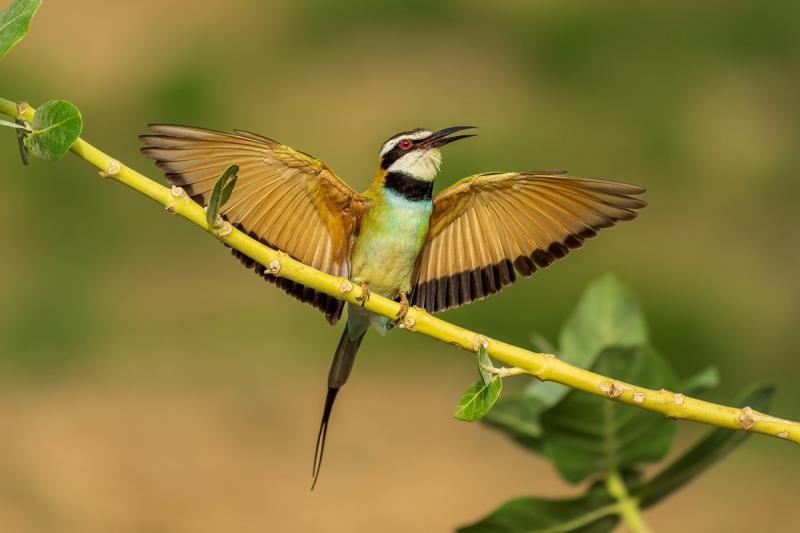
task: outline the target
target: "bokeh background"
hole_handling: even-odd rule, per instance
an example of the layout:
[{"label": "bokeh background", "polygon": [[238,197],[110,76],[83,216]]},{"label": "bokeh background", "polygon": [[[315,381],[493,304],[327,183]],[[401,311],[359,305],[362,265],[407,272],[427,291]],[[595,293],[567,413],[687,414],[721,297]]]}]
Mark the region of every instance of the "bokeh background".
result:
[{"label": "bokeh background", "polygon": [[[37,104],[52,98],[69,99],[83,111],[86,138],[137,169],[157,177],[153,165],[138,154],[137,137],[153,121],[254,130],[316,155],[360,189],[370,182],[381,141],[398,130],[466,123],[480,125],[479,138],[447,147],[441,186],[476,171],[563,167],[578,175],[628,180],[648,187],[649,206],[635,223],[623,224],[545,271],[488,300],[445,314],[457,323],[524,346],[536,330],[552,339],[586,284],[598,275],[612,270],[641,296],[656,344],[683,375],[717,364],[724,384],[708,397],[729,401],[749,382],[768,379],[779,385],[775,414],[800,417],[800,300],[798,228],[800,145],[800,3],[791,0],[718,2],[542,1],[267,2],[238,0],[112,2],[97,0],[45,1],[27,38],[0,64],[0,95]],[[2,532],[444,531],[476,519],[514,495],[568,495],[582,490],[562,482],[549,466],[483,426],[456,422],[450,415],[458,395],[474,377],[474,365],[467,353],[402,332],[366,340],[352,380],[338,402],[320,486],[309,494],[311,460],[330,356],[340,333],[315,312],[246,272],[214,239],[118,184],[103,180],[78,158],[21,167],[12,131],[0,131],[0,528]],[[797,521],[798,449],[772,439],[753,438],[741,451],[645,516],[657,530],[714,531],[790,529]],[[683,423],[678,434],[684,448],[703,428]]]}]

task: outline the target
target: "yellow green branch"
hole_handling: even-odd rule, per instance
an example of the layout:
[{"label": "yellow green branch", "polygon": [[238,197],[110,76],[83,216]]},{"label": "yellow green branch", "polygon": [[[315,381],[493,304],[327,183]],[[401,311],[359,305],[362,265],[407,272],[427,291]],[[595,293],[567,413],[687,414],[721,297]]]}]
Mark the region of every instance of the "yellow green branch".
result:
[{"label": "yellow green branch", "polygon": [[[553,381],[606,398],[661,413],[672,418],[697,421],[720,427],[766,434],[800,444],[800,423],[777,418],[745,408],[735,408],[716,404],[664,390],[652,390],[615,380],[568,364],[551,354],[533,352],[487,337],[432,316],[424,310],[414,307],[407,312],[401,328],[423,334],[470,351],[476,351],[482,343],[493,358],[531,374],[544,381]],[[189,198],[182,189],[165,187],[128,167],[79,138],[69,150],[100,170],[100,175],[118,181],[163,205],[169,211],[185,218],[210,233],[229,246],[245,254],[266,267],[273,275],[289,279],[351,303],[361,303],[362,289],[348,280],[318,271],[260,243],[226,223],[220,229],[207,223],[205,210]],[[368,310],[389,318],[396,317],[401,307],[397,302],[372,294],[365,305]],[[36,111],[24,103],[19,104],[0,98],[0,113],[30,122]]]}]

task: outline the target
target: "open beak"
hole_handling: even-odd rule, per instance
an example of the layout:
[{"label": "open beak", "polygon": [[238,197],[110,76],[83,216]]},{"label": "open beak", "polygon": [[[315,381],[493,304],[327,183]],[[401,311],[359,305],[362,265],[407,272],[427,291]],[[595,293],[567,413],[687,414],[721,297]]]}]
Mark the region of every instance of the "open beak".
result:
[{"label": "open beak", "polygon": [[437,148],[458,140],[475,136],[475,134],[466,134],[451,136],[450,135],[454,133],[468,129],[474,129],[474,126],[454,126],[456,127],[451,127],[440,130],[434,133],[421,144],[428,148]]}]

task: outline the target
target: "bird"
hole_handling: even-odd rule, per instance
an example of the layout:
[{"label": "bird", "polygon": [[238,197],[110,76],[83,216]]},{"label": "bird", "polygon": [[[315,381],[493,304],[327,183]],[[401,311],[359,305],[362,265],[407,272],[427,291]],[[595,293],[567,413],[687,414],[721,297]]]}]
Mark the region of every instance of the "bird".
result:
[{"label": "bird", "polygon": [[[596,235],[599,230],[634,218],[646,204],[641,198],[645,188],[622,182],[569,176],[565,171],[485,172],[466,177],[433,196],[433,189],[442,161],[442,147],[474,135],[472,126],[457,126],[436,130],[417,128],[392,135],[380,147],[376,173],[369,188],[361,194],[343,181],[321,160],[262,135],[240,130],[229,133],[196,127],[165,124],[149,124],[150,134],[140,136],[142,154],[154,160],[171,185],[181,187],[198,204],[206,206],[216,181],[229,165],[239,165],[238,181],[228,202],[221,208],[221,216],[231,224],[266,245],[316,269],[348,279],[362,287],[364,301],[373,293],[400,301],[400,311],[395,320],[370,313],[362,305],[347,303],[347,319],[329,371],[326,397],[316,443],[312,474],[312,491],[318,479],[331,415],[336,396],[348,379],[362,340],[370,327],[385,335],[412,305],[436,313],[482,299],[554,262]],[[341,300],[288,279],[271,275],[265,267],[235,249],[231,251],[244,265],[294,297],[319,309],[332,326],[341,318],[345,305]]]}]

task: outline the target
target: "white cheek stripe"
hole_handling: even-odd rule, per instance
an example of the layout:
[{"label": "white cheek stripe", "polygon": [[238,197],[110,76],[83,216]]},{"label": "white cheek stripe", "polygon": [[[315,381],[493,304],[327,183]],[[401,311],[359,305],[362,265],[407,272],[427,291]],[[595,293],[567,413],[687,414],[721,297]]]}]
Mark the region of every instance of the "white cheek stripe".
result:
[{"label": "white cheek stripe", "polygon": [[403,172],[423,181],[432,181],[438,172],[441,162],[441,153],[435,149],[430,149],[426,150],[415,150],[397,159],[388,169],[389,172]]},{"label": "white cheek stripe", "polygon": [[393,149],[401,139],[399,138],[397,139],[393,139],[386,142],[380,152],[380,156],[382,157],[387,153]]}]

